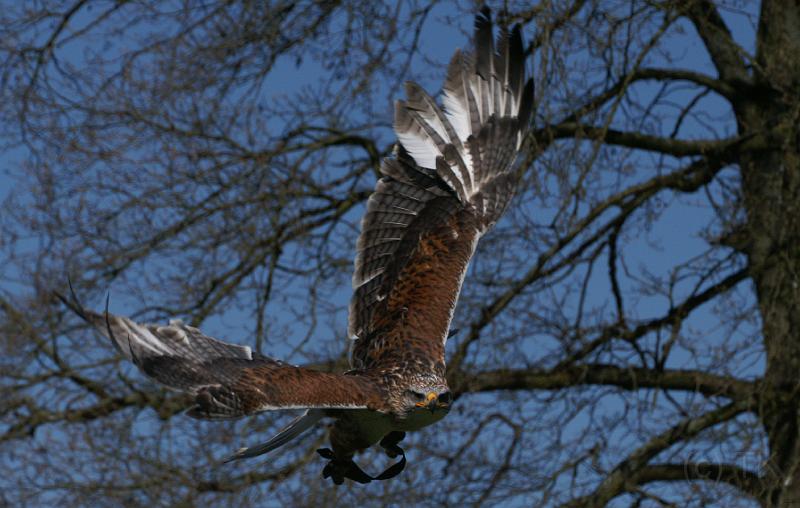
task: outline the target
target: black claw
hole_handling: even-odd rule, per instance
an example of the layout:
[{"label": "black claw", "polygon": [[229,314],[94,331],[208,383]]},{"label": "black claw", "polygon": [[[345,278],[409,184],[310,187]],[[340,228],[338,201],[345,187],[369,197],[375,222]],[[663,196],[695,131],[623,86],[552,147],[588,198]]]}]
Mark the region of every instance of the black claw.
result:
[{"label": "black claw", "polygon": [[332,450],[325,448],[318,449],[317,453],[322,457],[329,460],[322,472],[323,479],[331,478],[336,485],[341,485],[346,478],[361,484],[369,483],[373,480],[385,480],[398,475],[404,469],[406,462],[404,451],[397,445],[406,435],[402,432],[390,432],[380,443],[391,458],[402,456],[401,460],[394,464],[375,478],[365,472],[351,459],[337,459]]},{"label": "black claw", "polygon": [[381,440],[380,445],[384,450],[387,456],[391,458],[396,458],[397,456],[404,455],[403,449],[398,446],[398,443],[402,441],[405,437],[405,432],[397,431],[393,431],[388,434]]},{"label": "black claw", "polygon": [[326,459],[333,460],[334,456],[333,451],[327,448],[322,448],[316,450],[319,455]]},{"label": "black claw", "polygon": [[330,477],[336,485],[341,485],[346,477],[347,478],[362,484],[371,482],[373,478],[362,470],[352,459],[346,460],[341,460],[336,458],[332,450],[325,448],[317,449],[317,453],[324,458],[330,461],[324,468],[322,474],[325,479]]}]

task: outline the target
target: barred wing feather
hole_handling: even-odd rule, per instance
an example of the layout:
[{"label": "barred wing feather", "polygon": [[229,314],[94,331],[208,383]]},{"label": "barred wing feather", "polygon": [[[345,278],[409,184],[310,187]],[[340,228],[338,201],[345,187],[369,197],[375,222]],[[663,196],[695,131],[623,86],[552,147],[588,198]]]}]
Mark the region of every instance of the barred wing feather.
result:
[{"label": "barred wing feather", "polygon": [[63,302],[112,341],[117,349],[146,375],[169,388],[194,395],[195,405],[187,411],[190,416],[201,418],[233,418],[269,410],[300,408],[355,409],[369,408],[379,410],[383,408],[383,396],[371,380],[357,375],[333,374],[294,366],[253,352],[249,347],[227,343],[203,334],[200,330],[177,321],[172,321],[167,325],[141,324],[128,318],[107,313],[101,314],[84,309],[73,295],[71,300],[58,295]]},{"label": "barred wing feather", "polygon": [[444,109],[416,83],[406,83],[406,100],[396,103],[394,127],[399,144],[394,157],[382,162],[382,176],[369,200],[357,246],[348,332],[353,340],[352,359],[355,368],[366,368],[393,353],[404,339],[397,336],[426,337],[443,359],[443,345],[466,268],[479,237],[499,219],[513,195],[517,177],[512,168],[530,122],[533,102],[533,82],[525,79],[524,47],[519,25],[508,31],[501,28],[495,49],[490,11],[486,8],[475,19],[475,55],[457,51],[450,62],[442,96]]}]

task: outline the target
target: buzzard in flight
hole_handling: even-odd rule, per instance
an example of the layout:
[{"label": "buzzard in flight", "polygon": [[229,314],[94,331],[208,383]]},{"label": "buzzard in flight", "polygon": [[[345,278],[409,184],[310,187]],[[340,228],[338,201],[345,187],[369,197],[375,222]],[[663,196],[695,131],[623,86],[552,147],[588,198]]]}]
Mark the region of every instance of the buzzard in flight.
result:
[{"label": "buzzard in flight", "polygon": [[[274,450],[303,433],[325,416],[335,419],[330,435],[331,449],[318,450],[329,461],[322,473],[339,485],[346,478],[362,483],[394,476],[405,466],[405,457],[398,444],[406,431],[414,431],[442,419],[453,401],[445,376],[445,344],[462,281],[479,238],[500,218],[513,194],[518,175],[513,166],[530,121],[533,102],[533,83],[526,79],[524,49],[520,26],[501,30],[495,44],[490,11],[485,7],[475,18],[474,54],[456,52],[450,62],[442,93],[443,109],[416,83],[406,84],[407,100],[396,102],[394,127],[399,141],[394,156],[382,162],[382,176],[368,202],[357,247],[349,321],[351,345],[351,370],[338,375],[291,365],[253,352],[249,347],[222,342],[176,320],[165,326],[137,323],[125,317],[87,311],[74,296],[60,300],[110,338],[122,354],[150,377],[168,387],[191,394],[195,402],[187,414],[199,418],[234,418],[269,410],[302,409],[306,411],[267,442],[239,451],[229,459],[252,457]],[[364,473],[353,461],[354,454],[379,442],[389,456],[402,458],[376,478]]]}]

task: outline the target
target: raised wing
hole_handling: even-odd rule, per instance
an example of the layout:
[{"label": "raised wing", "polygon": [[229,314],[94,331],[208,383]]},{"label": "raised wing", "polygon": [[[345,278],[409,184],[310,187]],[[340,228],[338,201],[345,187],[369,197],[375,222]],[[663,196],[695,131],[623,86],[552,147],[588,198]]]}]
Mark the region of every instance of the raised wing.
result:
[{"label": "raised wing", "polygon": [[[177,321],[171,321],[169,325],[139,324],[127,318],[107,313],[103,315],[84,309],[73,295],[72,300],[56,295],[69,307],[111,340],[120,352],[149,377],[170,388],[194,395],[195,404],[187,413],[195,418],[233,418],[269,410],[298,408],[343,409],[384,409],[384,396],[370,379],[354,375],[332,374],[294,366],[252,352],[249,347],[230,344],[205,335],[200,330]],[[318,418],[320,413],[312,412]]]},{"label": "raised wing", "polygon": [[520,27],[500,31],[495,52],[490,11],[485,7],[475,19],[475,54],[454,53],[443,89],[444,112],[417,83],[406,84],[407,100],[396,103],[394,127],[400,143],[395,158],[383,161],[382,176],[368,202],[357,247],[348,332],[353,341],[352,361],[355,368],[371,368],[382,361],[393,362],[406,351],[423,349],[443,367],[444,343],[466,269],[479,237],[499,219],[513,194],[517,177],[512,167],[529,124],[533,101],[533,83],[525,80],[524,50]]}]

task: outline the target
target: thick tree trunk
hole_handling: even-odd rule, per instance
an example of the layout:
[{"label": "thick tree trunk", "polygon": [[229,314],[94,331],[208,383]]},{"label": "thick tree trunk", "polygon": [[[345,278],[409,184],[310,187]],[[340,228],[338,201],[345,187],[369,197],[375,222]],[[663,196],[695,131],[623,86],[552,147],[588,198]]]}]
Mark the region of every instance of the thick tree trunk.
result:
[{"label": "thick tree trunk", "polygon": [[767,364],[759,411],[769,439],[770,459],[764,472],[769,482],[765,506],[800,506],[800,134],[800,4],[795,0],[764,0],[757,37],[756,67],[754,71],[754,86],[735,106],[740,132],[754,132],[781,129],[780,140],[767,150],[743,154],[740,160],[743,188],[743,202],[747,215],[749,242],[746,249],[763,322],[762,327],[767,356]]}]

